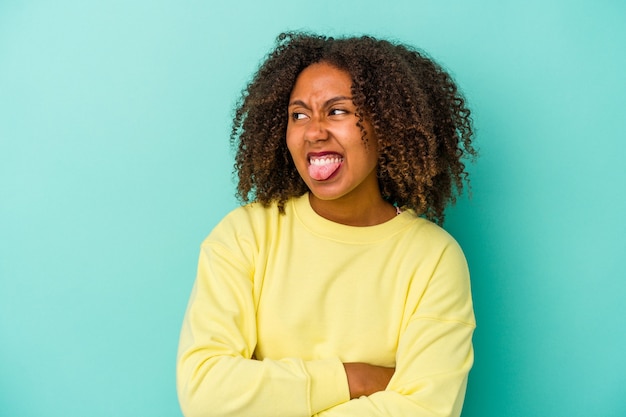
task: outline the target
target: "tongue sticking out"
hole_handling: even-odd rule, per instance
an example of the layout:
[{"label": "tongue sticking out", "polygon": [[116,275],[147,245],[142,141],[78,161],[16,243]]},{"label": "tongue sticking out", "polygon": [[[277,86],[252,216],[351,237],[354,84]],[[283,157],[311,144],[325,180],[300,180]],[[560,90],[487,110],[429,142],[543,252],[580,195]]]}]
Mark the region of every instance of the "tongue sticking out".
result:
[{"label": "tongue sticking out", "polygon": [[327,179],[338,169],[341,164],[340,160],[335,159],[330,161],[319,161],[322,163],[311,163],[308,168],[310,176],[315,180],[322,181]]}]

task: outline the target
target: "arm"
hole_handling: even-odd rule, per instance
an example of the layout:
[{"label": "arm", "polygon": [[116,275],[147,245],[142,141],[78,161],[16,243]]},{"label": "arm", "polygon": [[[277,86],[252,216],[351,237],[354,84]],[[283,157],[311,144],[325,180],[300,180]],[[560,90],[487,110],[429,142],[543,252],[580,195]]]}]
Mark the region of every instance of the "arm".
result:
[{"label": "arm", "polygon": [[257,361],[252,358],[256,344],[256,323],[252,276],[252,268],[243,258],[219,243],[213,242],[203,244],[198,267],[198,274],[181,331],[177,369],[177,384],[180,404],[185,417],[229,415],[262,417],[299,416],[308,417],[323,410],[349,400],[346,375],[339,359],[304,361],[297,358]]},{"label": "arm", "polygon": [[344,363],[344,368],[347,376],[351,400],[363,396],[368,396],[380,391],[384,391],[388,385],[394,373],[395,368],[390,368],[363,363]]},{"label": "arm", "polygon": [[395,372],[386,389],[337,406],[320,413],[318,417],[373,417],[409,415],[417,417],[459,417],[463,403],[468,373],[473,363],[472,336],[475,327],[467,267],[462,253],[456,244],[451,244],[444,250],[423,294],[409,294],[406,308],[410,309],[410,319],[400,335]]}]

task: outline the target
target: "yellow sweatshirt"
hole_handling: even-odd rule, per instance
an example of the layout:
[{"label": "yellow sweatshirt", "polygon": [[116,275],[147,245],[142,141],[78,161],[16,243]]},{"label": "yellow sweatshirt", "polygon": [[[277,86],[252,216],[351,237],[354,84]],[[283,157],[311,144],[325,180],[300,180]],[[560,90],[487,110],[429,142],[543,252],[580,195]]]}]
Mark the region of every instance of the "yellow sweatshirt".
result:
[{"label": "yellow sweatshirt", "polygon": [[[254,204],[236,209],[223,219],[202,244],[197,276],[181,331],[177,368],[177,384],[180,404],[185,416],[281,417],[460,416],[468,374],[473,362],[472,335],[475,326],[467,265],[461,250],[452,237],[439,227],[407,210],[386,223],[369,227],[355,227],[337,224],[314,213],[305,195],[287,202],[283,216],[274,205],[267,208]],[[347,379],[342,362],[361,362],[397,368],[386,390],[350,401]]]}]

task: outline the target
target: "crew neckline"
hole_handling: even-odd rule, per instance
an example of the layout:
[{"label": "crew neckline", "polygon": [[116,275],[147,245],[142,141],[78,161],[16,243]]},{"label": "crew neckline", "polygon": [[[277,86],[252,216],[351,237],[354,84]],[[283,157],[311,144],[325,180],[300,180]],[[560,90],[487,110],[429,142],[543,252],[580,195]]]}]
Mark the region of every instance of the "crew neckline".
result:
[{"label": "crew neckline", "polygon": [[352,226],[346,225],[329,220],[316,213],[310,205],[309,194],[305,194],[289,201],[296,217],[311,233],[329,238],[335,240],[353,243],[370,243],[387,239],[392,236],[410,226],[415,224],[414,221],[424,220],[416,216],[413,210],[404,210],[386,222],[370,226]]}]

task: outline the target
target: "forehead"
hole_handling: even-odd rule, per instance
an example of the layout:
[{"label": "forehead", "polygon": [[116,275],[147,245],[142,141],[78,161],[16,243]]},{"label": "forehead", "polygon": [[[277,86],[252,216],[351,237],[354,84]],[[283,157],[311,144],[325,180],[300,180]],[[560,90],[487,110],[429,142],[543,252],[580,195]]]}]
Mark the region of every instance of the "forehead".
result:
[{"label": "forehead", "polygon": [[347,96],[351,95],[352,80],[350,75],[347,71],[343,70],[324,62],[313,64],[305,68],[298,76],[291,93],[291,99],[303,99],[309,97],[323,97],[340,95]]}]

